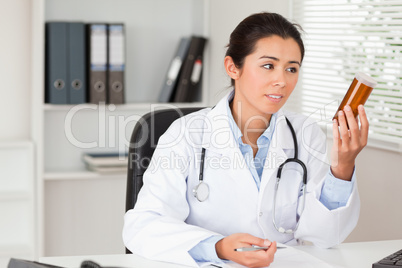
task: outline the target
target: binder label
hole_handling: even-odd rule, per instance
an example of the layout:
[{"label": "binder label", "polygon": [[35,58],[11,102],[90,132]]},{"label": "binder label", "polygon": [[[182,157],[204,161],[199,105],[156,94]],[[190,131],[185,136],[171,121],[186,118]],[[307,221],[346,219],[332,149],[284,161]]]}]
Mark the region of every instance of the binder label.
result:
[{"label": "binder label", "polygon": [[121,25],[109,25],[109,70],[114,71],[123,71],[125,66],[125,58],[124,43],[125,43],[123,30],[123,26]]},{"label": "binder label", "polygon": [[182,59],[181,61],[180,57],[176,57],[172,62],[171,66],[168,73],[167,78],[170,80],[175,80],[177,77],[180,70],[182,63]]},{"label": "binder label", "polygon": [[107,65],[107,40],[106,25],[92,25],[91,28],[92,32],[90,40],[91,44],[91,70],[96,71],[106,71]]},{"label": "binder label", "polygon": [[194,83],[194,84],[199,82],[201,74],[202,67],[202,63],[201,59],[197,59],[194,64],[193,70],[191,76],[191,82]]}]

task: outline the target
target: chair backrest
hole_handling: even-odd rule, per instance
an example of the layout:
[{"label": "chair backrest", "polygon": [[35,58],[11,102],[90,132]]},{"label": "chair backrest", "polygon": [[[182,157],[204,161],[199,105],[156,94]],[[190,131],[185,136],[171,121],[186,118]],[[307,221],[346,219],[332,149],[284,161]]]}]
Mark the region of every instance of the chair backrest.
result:
[{"label": "chair backrest", "polygon": [[128,170],[126,196],[126,211],[127,211],[133,208],[137,200],[138,194],[143,184],[143,175],[147,168],[160,136],[167,130],[171,123],[180,117],[199,110],[204,107],[190,107],[188,108],[180,108],[160,110],[155,111],[145,114],[137,123],[134,128],[130,141]]}]

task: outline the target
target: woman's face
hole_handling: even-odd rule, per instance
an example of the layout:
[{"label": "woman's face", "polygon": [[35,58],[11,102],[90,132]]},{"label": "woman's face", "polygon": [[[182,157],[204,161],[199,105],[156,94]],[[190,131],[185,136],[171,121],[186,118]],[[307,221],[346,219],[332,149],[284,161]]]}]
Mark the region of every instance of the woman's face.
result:
[{"label": "woman's face", "polygon": [[296,41],[292,38],[284,39],[275,35],[273,36],[264,38],[259,40],[256,44],[254,52],[246,57],[242,68],[238,70],[238,76],[234,78],[235,82],[235,101],[241,101],[242,109],[247,109],[250,114],[261,115],[265,117],[278,111],[285,103],[294,89],[298,80],[299,71],[301,62],[301,54],[300,49]]}]

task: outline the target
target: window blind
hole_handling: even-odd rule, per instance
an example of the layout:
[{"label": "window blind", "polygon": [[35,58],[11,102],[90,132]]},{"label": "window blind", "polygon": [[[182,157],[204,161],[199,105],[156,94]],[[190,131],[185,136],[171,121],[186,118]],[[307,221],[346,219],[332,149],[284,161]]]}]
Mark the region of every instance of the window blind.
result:
[{"label": "window blind", "polygon": [[357,72],[365,72],[378,82],[365,106],[370,121],[369,143],[385,144],[394,149],[402,151],[402,77],[401,73],[402,57],[402,1],[386,0],[291,0],[292,19],[303,27],[306,53],[299,79],[298,87],[289,103],[288,108],[292,109],[315,118],[319,122],[330,124],[333,115]]}]

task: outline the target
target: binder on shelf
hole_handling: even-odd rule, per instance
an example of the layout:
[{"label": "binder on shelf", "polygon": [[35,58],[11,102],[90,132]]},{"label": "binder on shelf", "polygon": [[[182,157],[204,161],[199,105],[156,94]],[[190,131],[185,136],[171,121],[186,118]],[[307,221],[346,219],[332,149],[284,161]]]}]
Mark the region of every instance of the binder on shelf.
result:
[{"label": "binder on shelf", "polygon": [[124,24],[108,24],[108,61],[107,82],[108,80],[107,95],[108,103],[119,104],[124,104],[124,93],[125,85],[124,81],[125,61],[125,41]]},{"label": "binder on shelf", "polygon": [[87,164],[94,166],[110,166],[127,165],[127,162],[128,152],[121,153],[117,152],[95,152],[91,153],[84,153],[82,157],[83,161]]},{"label": "binder on shelf", "polygon": [[106,102],[107,95],[106,91],[107,83],[107,24],[97,24],[87,24],[87,34],[88,42],[87,40],[88,52],[87,66],[88,82],[88,101],[91,103],[97,104],[101,102]]},{"label": "binder on shelf", "polygon": [[67,80],[67,22],[47,22],[45,25],[45,102],[53,104],[66,104],[68,103],[66,82]]},{"label": "binder on shelf", "polygon": [[77,104],[86,103],[87,86],[86,79],[86,71],[85,67],[86,63],[86,41],[85,24],[78,22],[68,23],[68,49],[68,70],[67,89],[68,103],[73,104]]},{"label": "binder on shelf", "polygon": [[168,69],[165,79],[164,83],[160,92],[159,98],[159,102],[169,102],[173,101],[179,75],[182,69],[184,61],[188,52],[189,47],[190,43],[190,38],[183,37],[181,38],[177,49]]},{"label": "binder on shelf", "polygon": [[88,170],[93,171],[100,173],[111,173],[126,172],[128,164],[128,152],[124,153],[114,152],[105,153],[99,152],[93,153],[83,153],[83,160]]},{"label": "binder on shelf", "polygon": [[192,36],[187,56],[185,61],[183,65],[183,69],[180,74],[176,93],[174,97],[174,102],[189,102],[194,101],[193,97],[196,96],[201,89],[201,81],[203,57],[203,53],[205,45],[207,40],[204,37]]},{"label": "binder on shelf", "polygon": [[113,173],[113,174],[118,173],[127,173],[127,166],[97,166],[87,165],[86,168],[90,171],[102,174],[106,174]]},{"label": "binder on shelf", "polygon": [[192,73],[191,74],[189,88],[187,92],[188,93],[186,102],[191,102],[199,100],[200,101],[202,97],[201,95],[202,81],[202,77],[203,61],[202,57],[199,56],[195,61],[193,67]]}]

